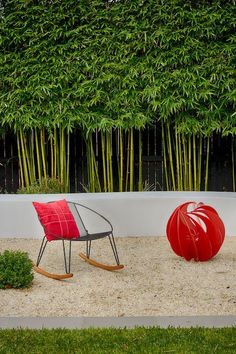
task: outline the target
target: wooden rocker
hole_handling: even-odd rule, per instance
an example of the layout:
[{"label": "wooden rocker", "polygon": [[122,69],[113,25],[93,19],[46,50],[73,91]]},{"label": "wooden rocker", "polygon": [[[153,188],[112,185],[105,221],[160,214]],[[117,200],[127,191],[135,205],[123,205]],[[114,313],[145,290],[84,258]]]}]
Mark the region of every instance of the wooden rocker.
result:
[{"label": "wooden rocker", "polygon": [[[86,253],[79,253],[80,257],[91,265],[110,271],[115,271],[124,268],[124,265],[121,265],[119,259],[116,245],[113,233],[113,227],[109,220],[102,215],[90,208],[81,204],[64,200],[60,200],[58,201],[44,203],[32,202],[37,212],[40,222],[44,229],[45,234],[42,241],[36,263],[34,266],[35,271],[47,277],[54,279],[61,280],[73,277],[73,273],[70,272],[71,264],[71,246],[73,241],[86,241]],[[62,241],[64,259],[65,273],[61,274],[50,273],[39,266],[41,260],[46,247],[49,241]],[[107,237],[109,240],[116,263],[115,265],[110,265],[98,262],[90,257],[92,241],[100,239]],[[85,226],[80,213],[81,208],[103,221],[106,225],[106,230],[100,230],[97,232],[89,233]],[[68,257],[67,258],[66,251],[65,242],[69,243]]]}]

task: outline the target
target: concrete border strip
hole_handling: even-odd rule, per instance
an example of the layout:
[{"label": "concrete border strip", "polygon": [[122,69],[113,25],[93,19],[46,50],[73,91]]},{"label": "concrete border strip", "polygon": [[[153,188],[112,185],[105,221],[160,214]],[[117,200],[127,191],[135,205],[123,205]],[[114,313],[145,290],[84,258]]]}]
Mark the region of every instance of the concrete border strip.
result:
[{"label": "concrete border strip", "polygon": [[50,329],[57,328],[75,329],[92,328],[124,328],[147,327],[158,327],[162,328],[175,327],[185,328],[196,327],[219,328],[236,326],[236,315],[227,315],[225,316],[148,316],[126,317],[0,317],[0,329],[11,329],[15,328],[41,329],[46,328]]}]

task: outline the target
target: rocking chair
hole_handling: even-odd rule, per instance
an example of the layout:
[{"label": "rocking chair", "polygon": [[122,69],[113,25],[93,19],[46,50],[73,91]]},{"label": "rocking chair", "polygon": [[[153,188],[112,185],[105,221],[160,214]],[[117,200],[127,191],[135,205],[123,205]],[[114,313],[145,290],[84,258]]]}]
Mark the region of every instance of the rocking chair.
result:
[{"label": "rocking chair", "polygon": [[[88,207],[78,203],[64,200],[57,201],[45,203],[32,202],[38,214],[39,220],[43,227],[45,232],[40,248],[36,263],[34,266],[35,271],[50,278],[59,280],[72,277],[74,275],[70,272],[71,266],[71,247],[72,241],[86,241],[86,253],[79,253],[80,257],[91,265],[110,271],[119,270],[125,267],[120,263],[114,237],[112,224],[101,214]],[[50,273],[39,267],[39,265],[48,242],[54,241],[57,240],[61,240],[62,242],[65,270],[65,274],[56,274]],[[91,244],[93,240],[96,240],[107,237],[108,237],[116,263],[115,265],[111,265],[100,263],[90,257],[91,249]],[[105,223],[108,229],[90,233],[86,228],[80,212],[82,209],[94,215]],[[65,241],[69,241],[69,247],[68,258],[66,254]]]}]

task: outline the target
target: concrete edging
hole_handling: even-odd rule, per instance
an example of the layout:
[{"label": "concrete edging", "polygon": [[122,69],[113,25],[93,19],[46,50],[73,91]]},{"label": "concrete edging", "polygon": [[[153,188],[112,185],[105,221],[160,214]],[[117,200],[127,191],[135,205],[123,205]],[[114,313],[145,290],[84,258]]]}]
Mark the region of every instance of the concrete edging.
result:
[{"label": "concrete edging", "polygon": [[73,329],[96,328],[121,328],[150,327],[155,327],[166,328],[170,327],[181,328],[202,327],[211,328],[217,328],[232,327],[236,326],[236,315],[227,315],[223,316],[148,316],[126,317],[0,317],[0,329],[28,329],[41,329],[45,328],[50,329],[60,328]]}]

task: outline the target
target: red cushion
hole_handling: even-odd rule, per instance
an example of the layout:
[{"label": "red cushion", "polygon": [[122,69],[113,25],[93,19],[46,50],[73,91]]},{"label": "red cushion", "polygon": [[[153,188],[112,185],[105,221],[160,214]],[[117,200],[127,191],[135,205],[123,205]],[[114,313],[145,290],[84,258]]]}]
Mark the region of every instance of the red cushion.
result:
[{"label": "red cushion", "polygon": [[53,235],[55,235],[67,239],[76,238],[80,236],[80,234],[74,218],[65,199],[53,202],[47,203],[32,202],[37,212],[40,221],[45,231],[45,235],[48,241],[59,239]]}]

